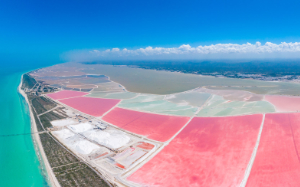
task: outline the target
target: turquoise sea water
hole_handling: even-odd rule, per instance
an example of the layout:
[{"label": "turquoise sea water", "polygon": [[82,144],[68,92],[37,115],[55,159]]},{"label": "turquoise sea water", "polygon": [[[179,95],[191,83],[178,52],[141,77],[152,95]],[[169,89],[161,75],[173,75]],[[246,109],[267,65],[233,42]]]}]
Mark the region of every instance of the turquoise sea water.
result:
[{"label": "turquoise sea water", "polygon": [[[0,187],[26,187],[28,186],[33,187],[48,186],[47,180],[45,179],[40,162],[34,148],[33,140],[31,135],[24,135],[22,136],[0,137]],[[0,134],[3,135],[27,133],[31,132],[29,110],[25,101],[17,91],[17,88],[20,82],[21,75],[27,71],[38,67],[32,66],[34,67],[25,66],[21,68],[20,65],[15,67],[13,66],[1,68],[0,73]]]}]

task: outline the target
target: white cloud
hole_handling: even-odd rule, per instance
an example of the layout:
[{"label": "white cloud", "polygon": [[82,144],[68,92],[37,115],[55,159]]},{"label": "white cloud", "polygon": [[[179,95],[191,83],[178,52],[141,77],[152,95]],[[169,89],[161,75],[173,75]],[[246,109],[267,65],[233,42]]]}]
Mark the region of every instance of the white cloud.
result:
[{"label": "white cloud", "polygon": [[118,48],[112,48],[112,52],[119,52],[121,50]]},{"label": "white cloud", "polygon": [[254,58],[300,58],[300,42],[290,43],[283,42],[279,44],[275,44],[270,42],[266,42],[263,46],[259,41],[254,44],[249,43],[241,44],[221,44],[209,45],[193,47],[188,44],[184,44],[178,47],[167,48],[161,47],[150,47],[135,49],[129,49],[125,48],[123,49],[115,48],[103,50],[85,50],[68,52],[64,56],[67,60],[72,61],[76,61],[80,62],[87,61],[108,60],[117,59],[119,60],[136,59],[150,60],[157,59],[222,59],[247,58],[245,59]]}]

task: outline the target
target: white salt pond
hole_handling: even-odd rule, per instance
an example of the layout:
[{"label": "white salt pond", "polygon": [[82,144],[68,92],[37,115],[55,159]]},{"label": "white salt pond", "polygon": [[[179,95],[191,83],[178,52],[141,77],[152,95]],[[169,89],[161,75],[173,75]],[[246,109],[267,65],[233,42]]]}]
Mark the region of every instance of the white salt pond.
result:
[{"label": "white salt pond", "polygon": [[82,123],[75,125],[69,125],[68,128],[77,133],[80,133],[93,129],[93,126],[89,123],[85,122],[87,123]]},{"label": "white salt pond", "polygon": [[108,147],[112,149],[116,149],[121,147],[125,145],[130,141],[130,137],[128,136],[124,133],[119,131],[113,130],[102,131],[100,130],[91,130],[83,133],[83,135],[89,139],[94,141],[104,146]]},{"label": "white salt pond", "polygon": [[142,150],[139,150],[135,152],[134,153],[129,155],[125,158],[118,161],[121,164],[127,167],[129,166],[139,159],[146,154],[147,154],[147,152]]},{"label": "white salt pond", "polygon": [[56,120],[51,122],[52,125],[55,126],[64,126],[71,125],[77,123],[75,120],[71,119],[65,119],[61,120]]}]

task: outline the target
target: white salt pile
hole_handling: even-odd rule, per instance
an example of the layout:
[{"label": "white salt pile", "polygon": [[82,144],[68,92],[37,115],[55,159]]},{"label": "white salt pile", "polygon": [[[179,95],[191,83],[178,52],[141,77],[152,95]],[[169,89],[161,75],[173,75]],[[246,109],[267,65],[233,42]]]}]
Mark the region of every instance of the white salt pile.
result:
[{"label": "white salt pile", "polygon": [[59,131],[56,131],[52,132],[53,134],[64,140],[66,140],[66,139],[71,137],[75,135],[74,133],[67,129],[63,129]]},{"label": "white salt pile", "polygon": [[79,136],[67,129],[63,129],[63,130],[51,132],[56,136],[59,137],[62,142],[68,147],[72,149],[76,152],[82,154],[89,154],[93,151],[100,148],[101,147],[87,140],[83,139]]},{"label": "white salt pile", "polygon": [[80,139],[78,140],[70,141],[66,142],[67,146],[79,153],[82,154],[86,154],[86,155],[91,153],[93,151],[100,148],[99,146],[93,143],[88,141],[89,140]]},{"label": "white salt pile", "polygon": [[130,137],[128,137],[125,133],[118,131],[113,130],[101,131],[102,130],[98,131],[95,130],[91,131],[87,131],[82,134],[89,139],[94,141],[100,144],[110,148],[112,149],[116,149],[121,147],[125,145],[130,141]]},{"label": "white salt pile", "polygon": [[87,123],[81,123],[77,125],[69,125],[68,128],[77,133],[80,133],[93,129],[93,126],[89,123],[85,122]]},{"label": "white salt pile", "polygon": [[71,125],[77,123],[75,120],[68,118],[70,119],[56,120],[51,122],[52,125],[55,126],[62,126]]}]

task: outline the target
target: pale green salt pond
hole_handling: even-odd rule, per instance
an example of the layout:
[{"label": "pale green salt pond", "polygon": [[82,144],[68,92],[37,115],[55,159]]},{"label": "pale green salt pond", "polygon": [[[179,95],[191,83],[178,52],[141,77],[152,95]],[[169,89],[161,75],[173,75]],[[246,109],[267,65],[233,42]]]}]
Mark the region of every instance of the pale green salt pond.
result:
[{"label": "pale green salt pond", "polygon": [[184,93],[179,93],[166,96],[171,98],[167,99],[168,101],[179,104],[183,103],[183,104],[185,103],[192,106],[201,106],[208,100],[211,95],[212,94],[207,93],[191,92],[182,92]]},{"label": "pale green salt pond", "polygon": [[205,106],[211,108],[213,108],[227,101],[221,96],[216,95],[212,95],[211,97],[207,102]]},{"label": "pale green salt pond", "polygon": [[91,92],[91,93],[85,96],[86,97],[92,97],[99,98],[103,98],[107,95],[108,95],[109,92]]},{"label": "pale green salt pond", "polygon": [[211,105],[203,107],[204,108],[198,112],[197,116],[203,116],[201,117],[208,116],[227,116],[244,115],[248,114],[267,113],[271,113],[275,112],[275,109],[272,104],[268,103],[270,102],[262,101],[247,102],[239,101],[234,101],[227,103],[223,101],[217,96],[218,97],[212,100],[214,101],[211,101]]},{"label": "pale green salt pond", "polygon": [[153,101],[159,101],[164,99],[166,97],[162,95],[156,95],[146,94],[142,94],[132,99],[125,100],[121,102],[121,104],[125,104],[138,103],[145,103]]},{"label": "pale green salt pond", "polygon": [[88,97],[102,98],[113,99],[130,99],[138,95],[138,94],[130,92],[93,92],[90,94],[85,96]]},{"label": "pale green salt pond", "polygon": [[103,97],[103,98],[116,99],[130,99],[138,95],[138,94],[130,92],[119,92],[117,93],[110,93]]},{"label": "pale green salt pond", "polygon": [[154,95],[140,95],[142,96],[138,96],[135,98],[121,101],[118,106],[124,108],[133,110],[149,112],[161,114],[168,114],[184,116],[192,116],[197,110],[197,108],[189,105],[182,105],[174,103],[164,100],[164,96]]}]

